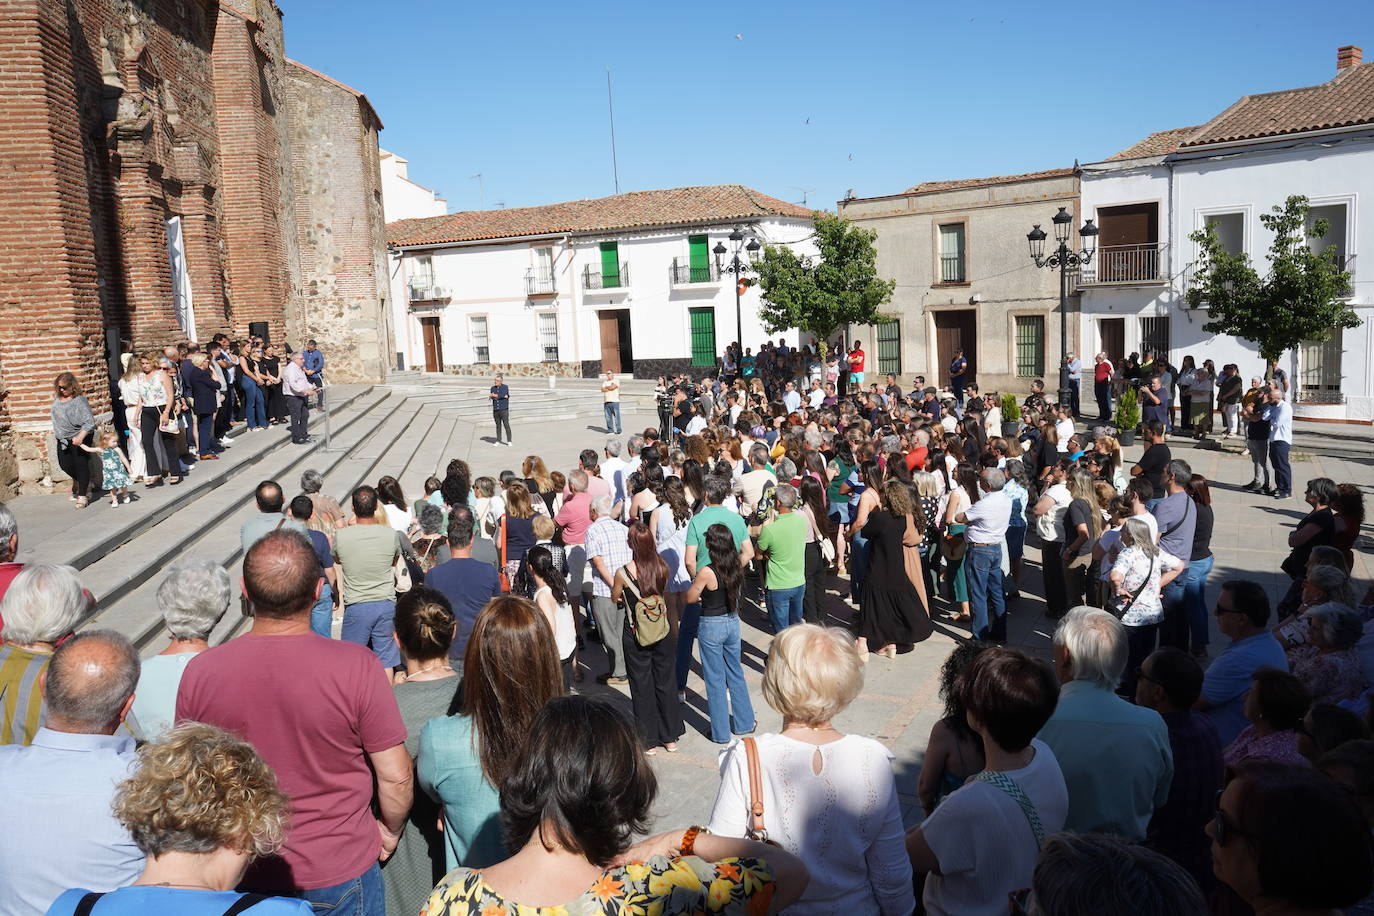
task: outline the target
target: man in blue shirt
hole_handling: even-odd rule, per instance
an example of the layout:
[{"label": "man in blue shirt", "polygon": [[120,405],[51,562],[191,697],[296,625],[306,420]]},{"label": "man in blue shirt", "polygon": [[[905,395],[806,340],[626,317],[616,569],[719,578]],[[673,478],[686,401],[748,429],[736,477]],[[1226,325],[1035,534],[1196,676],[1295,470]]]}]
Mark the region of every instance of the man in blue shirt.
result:
[{"label": "man in blue shirt", "polygon": [[1289,452],[1291,446],[1293,413],[1291,404],[1286,400],[1284,389],[1276,382],[1271,382],[1266,391],[1268,403],[1261,416],[1269,422],[1269,459],[1274,472],[1275,500],[1291,499],[1292,479]]},{"label": "man in blue shirt", "polygon": [[458,628],[450,648],[450,662],[461,675],[465,649],[478,615],[487,602],[501,595],[499,575],[494,565],[472,557],[475,523],[472,511],[468,506],[451,507],[447,534],[452,558],[432,568],[425,576],[425,585],[443,594],[451,603]]},{"label": "man in blue shirt", "polygon": [[785,391],[781,399],[783,404],[790,413],[799,410],[801,403],[801,396],[796,390],[795,382],[787,381],[785,387]]},{"label": "man in blue shirt", "polygon": [[46,724],[36,732],[31,746],[0,745],[0,798],[4,798],[7,829],[0,831],[0,915],[43,913],[68,888],[80,886],[95,892],[108,892],[132,882],[142,871],[145,857],[110,809],[117,784],[128,776],[137,761],[133,738],[115,735],[131,709],[140,670],[139,654],[125,637],[113,631],[86,631],[58,646],[41,681],[46,703]]},{"label": "man in blue shirt", "polygon": [[1127,634],[1121,622],[1107,611],[1080,606],[1068,612],[1060,622],[1053,639],[1055,670],[1063,687],[1054,713],[1038,737],[1051,748],[1061,768],[1069,795],[1069,812],[1063,829],[1075,832],[1106,832],[1133,843],[1143,840],[1153,812],[1166,804],[1173,774],[1173,762],[1167,727],[1158,712],[1131,704],[1115,694],[1128,658]]},{"label": "man in blue shirt", "polygon": [[[509,420],[509,388],[504,382],[502,374],[497,373],[494,378],[494,383],[491,387],[489,394],[492,404],[494,421],[496,429],[496,440],[495,445],[511,446],[512,435]],[[504,441],[502,437],[503,426],[505,437]]]},{"label": "man in blue shirt", "polygon": [[314,387],[318,388],[316,409],[323,410],[323,393],[322,374],[325,364],[325,359],[322,353],[317,347],[314,338],[306,341],[304,352],[304,368],[307,379]]},{"label": "man in blue shirt", "polygon": [[963,353],[963,349],[955,348],[949,369],[951,389],[958,407],[962,409],[964,402],[964,392],[968,380],[967,376],[968,362]]},{"label": "man in blue shirt", "polygon": [[1243,709],[1256,669],[1270,667],[1286,672],[1290,668],[1282,646],[1269,630],[1270,601],[1262,585],[1248,580],[1232,580],[1223,584],[1214,608],[1219,630],[1233,641],[1211,664],[1205,673],[1201,695],[1193,707],[1214,724],[1223,747],[1231,743],[1248,724]]}]

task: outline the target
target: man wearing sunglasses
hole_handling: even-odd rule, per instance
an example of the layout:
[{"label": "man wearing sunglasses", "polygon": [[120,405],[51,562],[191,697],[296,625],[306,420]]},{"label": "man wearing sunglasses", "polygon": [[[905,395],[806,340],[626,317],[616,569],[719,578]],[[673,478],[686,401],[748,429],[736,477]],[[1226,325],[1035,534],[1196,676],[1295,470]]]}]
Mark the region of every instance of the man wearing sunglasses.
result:
[{"label": "man wearing sunglasses", "polygon": [[1287,672],[1290,668],[1283,648],[1269,630],[1270,605],[1268,596],[1262,586],[1250,580],[1232,580],[1223,584],[1214,608],[1219,630],[1233,641],[1206,670],[1201,695],[1193,707],[1215,725],[1222,747],[1228,746],[1249,723],[1244,714],[1244,703],[1256,670],[1262,667],[1271,667]]}]

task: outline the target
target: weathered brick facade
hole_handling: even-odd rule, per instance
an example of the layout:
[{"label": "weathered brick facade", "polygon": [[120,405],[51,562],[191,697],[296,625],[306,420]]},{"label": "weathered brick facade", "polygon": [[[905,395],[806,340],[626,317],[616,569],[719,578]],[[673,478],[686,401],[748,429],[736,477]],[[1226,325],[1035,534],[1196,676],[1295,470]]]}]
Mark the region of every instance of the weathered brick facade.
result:
[{"label": "weathered brick facade", "polygon": [[[245,334],[252,321],[267,321],[273,339],[299,345],[304,335],[314,336],[339,370],[331,379],[380,378],[386,351],[385,264],[377,144],[378,118],[362,95],[322,76],[307,104],[298,104],[302,69],[285,58],[281,12],[268,0],[0,0],[0,205],[7,218],[0,222],[0,497],[57,469],[49,457],[52,378],[64,369],[76,372],[98,414],[110,409],[109,367],[122,352],[216,333]],[[178,237],[186,274],[174,277],[168,236]]]}]

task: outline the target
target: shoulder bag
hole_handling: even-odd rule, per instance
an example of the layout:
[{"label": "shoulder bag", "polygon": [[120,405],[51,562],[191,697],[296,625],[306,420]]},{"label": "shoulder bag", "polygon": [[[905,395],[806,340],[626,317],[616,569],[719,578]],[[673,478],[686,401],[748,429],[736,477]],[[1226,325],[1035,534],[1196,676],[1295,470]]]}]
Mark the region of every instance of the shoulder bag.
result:
[{"label": "shoulder bag", "polygon": [[836,558],[836,552],[834,543],[829,539],[823,536],[816,523],[814,517],[808,515],[811,525],[812,532],[819,546],[823,562],[827,566],[833,564]]},{"label": "shoulder bag", "polygon": [[500,589],[503,594],[509,594],[511,590],[511,581],[507,571],[507,515],[502,515],[500,525],[500,536],[501,534],[499,577]]},{"label": "shoulder bag", "polygon": [[1150,567],[1144,580],[1134,593],[1130,593],[1126,596],[1113,595],[1107,600],[1105,609],[1119,619],[1123,618],[1136,601],[1145,588],[1149,585],[1157,558],[1157,554],[1151,558]]},{"label": "shoulder bag", "polygon": [[768,838],[764,820],[764,809],[761,768],[756,741],[753,737],[745,737],[740,740],[746,754],[749,778],[749,787],[750,803],[745,835],[747,839],[780,848],[780,844]]},{"label": "shoulder bag", "polygon": [[1004,773],[984,770],[972,778],[977,781],[987,783],[999,789],[1014,801],[1020,808],[1030,827],[1038,849],[1042,846],[1046,838],[1046,832],[1033,803],[1018,784]]}]

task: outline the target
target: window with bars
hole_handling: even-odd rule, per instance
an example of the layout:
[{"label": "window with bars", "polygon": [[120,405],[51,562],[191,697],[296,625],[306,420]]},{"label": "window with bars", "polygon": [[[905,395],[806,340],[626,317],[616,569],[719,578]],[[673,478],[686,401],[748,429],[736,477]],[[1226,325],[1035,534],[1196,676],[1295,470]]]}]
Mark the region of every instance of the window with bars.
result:
[{"label": "window with bars", "polygon": [[486,316],[471,316],[470,321],[470,336],[474,352],[474,362],[478,364],[486,364],[490,362],[489,354],[488,321]]},{"label": "window with bars", "polygon": [[1017,377],[1043,377],[1045,369],[1045,319],[1041,314],[1032,316],[1015,316],[1016,373]]},{"label": "window with bars", "polygon": [[714,309],[710,307],[698,307],[689,309],[691,352],[692,366],[697,367],[710,367],[716,365],[716,346],[714,318]]},{"label": "window with bars", "polygon": [[1167,359],[1170,342],[1170,317],[1144,317],[1140,319],[1140,334],[1141,354],[1143,359],[1146,353],[1159,355]]},{"label": "window with bars", "polygon": [[1342,370],[1342,336],[1340,331],[1335,331],[1327,341],[1303,341],[1300,348],[1301,371],[1300,378],[1300,388],[1304,391],[1340,391]]},{"label": "window with bars", "polygon": [[961,223],[939,226],[940,244],[940,280],[945,283],[966,282],[965,226]]},{"label": "window with bars", "polygon": [[895,320],[878,324],[876,328],[877,335],[878,373],[883,374],[892,374],[896,375],[901,373],[900,347],[900,321]]},{"label": "window with bars", "polygon": [[539,338],[542,348],[544,362],[559,362],[558,332],[557,315],[553,313],[538,313],[538,330]]}]

